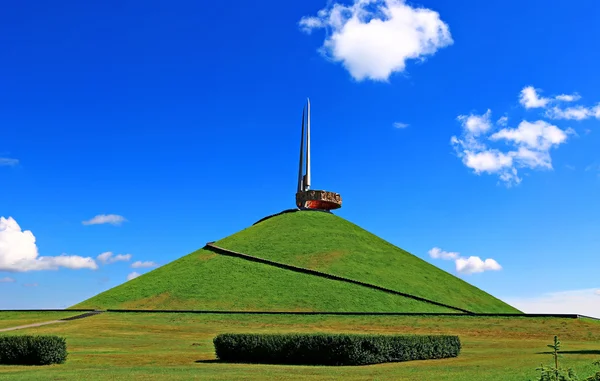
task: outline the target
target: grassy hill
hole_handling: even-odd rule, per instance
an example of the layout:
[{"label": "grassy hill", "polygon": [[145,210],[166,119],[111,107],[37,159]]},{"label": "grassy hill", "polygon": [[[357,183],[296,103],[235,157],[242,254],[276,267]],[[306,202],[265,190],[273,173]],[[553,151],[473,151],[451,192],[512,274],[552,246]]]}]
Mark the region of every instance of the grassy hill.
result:
[{"label": "grassy hill", "polygon": [[313,311],[382,312],[404,311],[411,312],[457,312],[457,311],[403,297],[337,281],[319,278],[237,258],[218,255],[210,251],[201,249],[153,271],[98,295],[75,306],[72,308],[125,309],[151,309],[275,311]]},{"label": "grassy hill", "polygon": [[297,212],[284,214],[266,220],[219,241],[214,244],[224,248],[276,261],[317,270],[384,287],[475,312],[486,313],[518,313],[519,311],[485,292],[407,252],[370,233],[356,225],[334,214],[314,212]]},{"label": "grassy hill", "polygon": [[[74,306],[79,308],[243,310],[289,311],[442,312],[458,312],[453,310],[408,298],[338,281],[300,273],[238,258],[220,255],[206,249],[202,249]],[[351,223],[332,214],[315,212],[297,212],[279,215],[266,220],[215,243],[221,247],[278,262],[320,271],[383,287],[476,312],[493,312],[512,313],[519,311],[473,286],[398,248]]]}]

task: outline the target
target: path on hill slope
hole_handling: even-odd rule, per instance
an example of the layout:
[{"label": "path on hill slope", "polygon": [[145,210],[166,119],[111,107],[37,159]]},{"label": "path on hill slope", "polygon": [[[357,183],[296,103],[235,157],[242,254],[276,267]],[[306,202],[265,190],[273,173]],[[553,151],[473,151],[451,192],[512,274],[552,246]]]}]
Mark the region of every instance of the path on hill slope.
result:
[{"label": "path on hill slope", "polygon": [[96,315],[105,312],[103,311],[94,311],[58,320],[47,321],[12,327],[0,329],[0,332],[5,332],[23,329],[32,328],[48,325],[54,324],[67,323],[68,321],[85,318],[87,317]]},{"label": "path on hill slope", "polygon": [[400,296],[443,307],[469,314],[475,314],[468,310],[433,301],[428,299],[404,293],[390,289],[375,285],[338,276],[318,271],[277,262],[257,257],[223,248],[216,245],[212,242],[206,244],[205,248],[219,254],[231,256],[268,265],[284,269],[320,277],[328,279],[340,281],[357,285]]}]

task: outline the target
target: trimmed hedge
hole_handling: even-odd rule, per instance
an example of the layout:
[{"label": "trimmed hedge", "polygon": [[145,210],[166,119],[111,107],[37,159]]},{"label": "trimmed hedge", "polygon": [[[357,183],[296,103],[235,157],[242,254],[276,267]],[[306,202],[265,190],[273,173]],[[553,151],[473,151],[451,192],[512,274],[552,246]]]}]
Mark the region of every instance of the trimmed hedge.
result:
[{"label": "trimmed hedge", "polygon": [[39,365],[60,364],[65,362],[67,357],[66,339],[56,336],[35,336],[25,335],[23,336],[0,336],[0,364],[9,365]]},{"label": "trimmed hedge", "polygon": [[229,362],[308,365],[361,365],[403,361],[447,358],[459,356],[461,345],[458,336],[425,336],[407,335],[401,336],[371,335],[323,334],[221,334],[213,339],[216,353],[219,360]]}]

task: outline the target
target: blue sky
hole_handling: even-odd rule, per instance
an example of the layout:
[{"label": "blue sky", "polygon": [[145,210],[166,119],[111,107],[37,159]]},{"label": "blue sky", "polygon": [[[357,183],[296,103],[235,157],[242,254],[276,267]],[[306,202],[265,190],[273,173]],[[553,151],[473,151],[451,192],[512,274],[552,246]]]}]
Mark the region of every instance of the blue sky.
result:
[{"label": "blue sky", "polygon": [[263,216],[293,207],[301,110],[307,96],[311,98],[313,187],[341,193],[345,204],[337,214],[430,262],[527,311],[600,314],[598,274],[600,245],[600,78],[597,74],[600,3],[591,0],[566,2],[462,1],[458,4],[437,0],[423,2],[310,0],[301,2],[115,2],[17,2],[4,6],[0,27],[2,72],[0,98],[0,302],[0,308],[62,308],[124,282],[133,273],[142,274],[252,224]]}]

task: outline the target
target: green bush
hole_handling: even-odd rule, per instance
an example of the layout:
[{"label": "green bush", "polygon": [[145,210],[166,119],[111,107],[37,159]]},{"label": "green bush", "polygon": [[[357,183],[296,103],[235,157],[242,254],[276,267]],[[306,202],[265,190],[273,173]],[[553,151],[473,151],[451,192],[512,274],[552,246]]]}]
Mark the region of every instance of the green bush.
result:
[{"label": "green bush", "polygon": [[446,358],[459,356],[461,345],[458,336],[398,336],[376,335],[288,334],[220,334],[213,340],[218,360],[229,362],[283,364],[312,365],[362,365],[389,362]]},{"label": "green bush", "polygon": [[66,339],[56,336],[2,336],[0,339],[0,364],[9,365],[44,365],[65,363],[67,356]]}]

